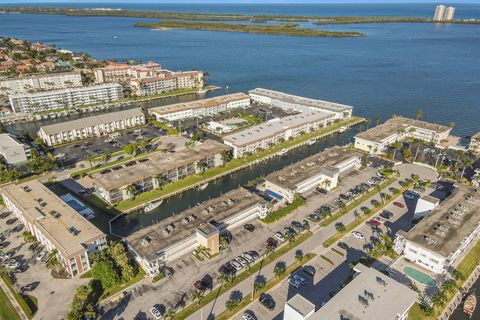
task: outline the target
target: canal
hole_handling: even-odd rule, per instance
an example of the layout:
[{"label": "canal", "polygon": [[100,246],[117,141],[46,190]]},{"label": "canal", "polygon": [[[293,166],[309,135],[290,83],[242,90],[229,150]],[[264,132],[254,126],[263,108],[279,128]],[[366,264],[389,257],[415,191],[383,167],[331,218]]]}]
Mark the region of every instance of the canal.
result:
[{"label": "canal", "polygon": [[[449,320],[466,320],[473,319],[477,320],[480,319],[480,309],[477,302],[477,304],[477,306],[472,316],[472,317],[463,312],[463,303],[462,301],[450,317]],[[469,292],[473,292],[477,293],[477,289],[479,294],[480,292],[480,278],[476,280],[476,281],[472,286]],[[480,297],[476,293],[477,299],[477,301],[478,301]]]}]

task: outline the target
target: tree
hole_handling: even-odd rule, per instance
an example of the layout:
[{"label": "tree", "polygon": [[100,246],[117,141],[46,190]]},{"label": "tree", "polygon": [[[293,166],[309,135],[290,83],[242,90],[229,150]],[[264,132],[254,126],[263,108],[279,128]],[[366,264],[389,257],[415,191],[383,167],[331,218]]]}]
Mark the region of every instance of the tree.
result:
[{"label": "tree", "polygon": [[94,307],[96,303],[96,297],[93,280],[87,286],[83,285],[78,287],[72,302],[71,310],[67,316],[68,320],[77,320],[92,319],[96,319],[97,317]]},{"label": "tree", "polygon": [[163,316],[165,320],[173,320],[175,316],[175,311],[173,309],[169,309],[167,310],[166,310],[164,315]]},{"label": "tree", "polygon": [[129,143],[131,144],[127,144],[124,148],[124,150],[127,154],[131,155],[134,155],[138,150],[138,145],[135,143]]},{"label": "tree", "polygon": [[84,160],[88,162],[89,164],[90,169],[92,168],[93,162],[95,158],[95,156],[91,154],[89,154],[85,156]]},{"label": "tree", "polygon": [[371,123],[372,122],[371,119],[367,119],[366,122],[366,129],[368,130]]},{"label": "tree", "polygon": [[230,311],[234,309],[238,306],[238,300],[230,298],[231,299],[228,299],[225,303],[225,307]]},{"label": "tree", "polygon": [[59,262],[57,256],[58,252],[57,249],[53,249],[48,253],[47,268],[55,270],[58,274],[63,268],[63,265]]},{"label": "tree", "polygon": [[342,222],[339,222],[335,223],[335,228],[337,231],[338,232],[342,234],[346,232],[346,228],[344,224]]},{"label": "tree", "polygon": [[204,174],[205,171],[207,167],[207,165],[204,161],[200,161],[196,163],[196,168],[202,173],[200,174]]},{"label": "tree", "polygon": [[424,111],[420,109],[418,109],[415,111],[416,119],[417,121],[418,119],[423,117],[424,115]]},{"label": "tree", "polygon": [[463,179],[464,174],[467,167],[471,166],[472,162],[472,160],[466,157],[462,160],[463,170],[462,168],[461,178],[459,179]]},{"label": "tree", "polygon": [[25,242],[29,243],[33,243],[37,242],[36,238],[28,231],[24,231],[22,234],[25,241]]},{"label": "tree", "polygon": [[402,145],[400,141],[395,141],[392,145],[393,149],[394,148],[393,158],[395,161],[396,152],[402,148]]},{"label": "tree", "polygon": [[322,183],[326,190],[327,188],[327,191],[330,187],[332,183],[331,180],[327,179],[324,179]]},{"label": "tree", "polygon": [[224,150],[223,152],[222,150],[221,157],[224,164],[230,161],[231,161],[232,157],[232,153],[231,150]]},{"label": "tree", "polygon": [[376,125],[378,126],[382,118],[382,117],[378,115],[377,117],[376,115]]},{"label": "tree", "polygon": [[360,216],[360,212],[359,214],[357,210],[353,210],[355,211],[353,212],[355,220],[357,220]]},{"label": "tree", "polygon": [[116,243],[108,248],[110,256],[111,256],[117,267],[120,271],[121,280],[125,282],[130,281],[135,275],[136,271],[129,256],[124,243],[120,242],[116,242]]},{"label": "tree", "polygon": [[106,260],[95,263],[92,269],[92,274],[93,278],[101,282],[103,288],[109,288],[115,285],[119,282],[119,276],[112,260]]},{"label": "tree", "polygon": [[136,190],[137,190],[136,185],[132,184],[131,184],[127,186],[125,190],[126,190],[127,194],[132,198],[135,198]]},{"label": "tree", "polygon": [[441,291],[439,291],[439,292],[433,295],[430,300],[432,304],[433,305],[437,307],[443,307],[447,301],[447,298],[445,293]]},{"label": "tree", "polygon": [[418,155],[419,149],[422,148],[420,147],[424,145],[424,141],[422,140],[418,140],[417,143],[417,147],[414,158],[414,163],[416,160]]},{"label": "tree", "polygon": [[202,298],[203,298],[202,293],[196,290],[195,289],[192,293],[191,297],[194,303],[195,301],[198,305],[200,303]]},{"label": "tree", "polygon": [[301,250],[296,250],[295,255],[295,260],[299,263],[303,260],[304,256],[303,251]]},{"label": "tree", "polygon": [[274,269],[274,274],[279,278],[283,275],[284,275],[286,271],[285,267],[277,264]]},{"label": "tree", "polygon": [[167,181],[166,177],[162,174],[160,175],[158,175],[154,176],[154,180],[155,180],[157,184],[159,189],[163,189],[164,185],[168,182]]}]

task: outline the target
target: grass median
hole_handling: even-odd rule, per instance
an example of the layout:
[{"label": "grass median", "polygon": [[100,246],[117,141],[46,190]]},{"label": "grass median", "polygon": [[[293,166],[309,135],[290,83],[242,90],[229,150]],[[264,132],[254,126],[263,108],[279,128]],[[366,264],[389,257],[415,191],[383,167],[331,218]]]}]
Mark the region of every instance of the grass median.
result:
[{"label": "grass median", "polygon": [[29,319],[33,318],[38,309],[38,302],[36,298],[32,296],[20,294],[15,288],[11,280],[6,273],[1,273],[1,277],[15,299]]},{"label": "grass median", "polygon": [[199,303],[193,303],[186,307],[175,315],[174,319],[177,320],[186,318],[218,297],[252,275],[258,272],[261,268],[265,268],[269,264],[308,239],[313,234],[310,232],[305,232],[296,238],[292,243],[288,243],[272,253],[271,255],[258,262],[237,276],[232,280],[212,291],[207,294],[201,299]]},{"label": "grass median", "polygon": [[0,320],[19,320],[21,319],[17,312],[5,293],[1,287],[0,290]]}]

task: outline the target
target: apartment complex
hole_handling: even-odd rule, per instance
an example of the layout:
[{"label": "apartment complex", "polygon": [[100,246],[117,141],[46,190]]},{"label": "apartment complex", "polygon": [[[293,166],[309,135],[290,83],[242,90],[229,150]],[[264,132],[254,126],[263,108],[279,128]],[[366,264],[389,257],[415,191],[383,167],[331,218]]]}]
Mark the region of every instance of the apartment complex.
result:
[{"label": "apartment complex", "polygon": [[204,244],[204,238],[212,240],[227,230],[232,230],[258,217],[264,217],[268,212],[267,203],[261,197],[242,188],[239,188],[228,192],[216,198],[209,200],[161,221],[159,223],[140,230],[130,235],[126,239],[128,249],[134,258],[150,277],[156,276],[164,265],[189,253],[201,245],[213,251],[218,250],[218,241],[212,241]]},{"label": "apartment complex", "polygon": [[28,145],[21,142],[11,135],[7,133],[2,133],[4,134],[0,134],[0,153],[8,164],[16,164],[24,162],[30,159],[30,148]]},{"label": "apartment complex", "polygon": [[453,20],[455,11],[455,8],[451,6],[447,7],[443,5],[437,5],[435,10],[434,17],[434,21],[449,21]]},{"label": "apartment complex", "polygon": [[449,271],[454,267],[461,256],[466,253],[469,249],[477,240],[480,234],[480,215],[477,213],[480,208],[480,193],[471,187],[465,186],[459,186],[452,194],[432,210],[412,229],[407,233],[401,231],[396,234],[394,250],[399,254],[403,253],[404,257],[410,261],[437,274],[442,274]]},{"label": "apartment complex", "polygon": [[394,116],[382,124],[360,133],[355,136],[355,148],[375,154],[386,152],[389,145],[397,141],[402,141],[407,138],[412,137],[427,142],[438,144],[442,141],[448,139],[450,132],[452,128],[442,125],[430,123],[403,117],[401,116]]},{"label": "apartment complex", "polygon": [[286,110],[293,110],[299,112],[318,111],[333,114],[335,119],[349,118],[352,114],[352,107],[345,105],[326,101],[307,98],[276,91],[261,88],[257,88],[248,92],[253,103],[264,104],[280,108]]},{"label": "apartment complex", "polygon": [[149,62],[146,64],[140,64],[136,65],[113,63],[115,62],[110,62],[106,67],[93,69],[94,74],[96,83],[115,82],[115,83],[119,82],[127,84],[130,79],[140,79],[149,78],[157,76],[159,72],[163,72],[162,71],[161,65],[153,62]]},{"label": "apartment complex", "polygon": [[145,124],[145,116],[141,109],[130,109],[73,120],[50,125],[42,126],[38,133],[39,137],[43,140],[46,145],[52,146],[75,141],[93,137],[103,136],[118,131],[138,126]]},{"label": "apartment complex", "polygon": [[136,79],[130,79],[130,85],[133,94],[140,96],[159,94],[173,90],[195,88],[199,89],[203,87],[204,83],[203,78],[203,72],[196,71],[182,72],[174,72],[163,70],[164,74],[152,78]]},{"label": "apartment complex", "polygon": [[252,153],[260,149],[265,149],[279,142],[294,138],[304,133],[317,130],[327,126],[335,120],[335,115],[319,111],[307,111],[302,113],[278,119],[273,119],[266,123],[254,126],[239,132],[228,135],[224,137],[224,143],[232,147],[234,157],[238,158],[242,157],[246,154]]},{"label": "apartment complex", "polygon": [[246,108],[250,106],[250,99],[248,95],[241,93],[234,93],[231,94],[193,101],[189,102],[185,102],[162,106],[149,109],[149,112],[155,116],[157,120],[164,120],[173,121],[183,119],[207,116],[216,115],[216,114],[238,108]]},{"label": "apartment complex", "polygon": [[[143,192],[159,188],[166,183],[176,181],[199,172],[206,169],[223,165],[223,153],[231,149],[221,143],[211,140],[207,140],[190,148],[188,148],[171,153],[157,152],[144,159],[130,162],[121,166],[99,172],[96,172],[91,175],[94,187],[98,196],[108,203],[113,204],[132,197]],[[129,186],[134,186],[135,190],[133,193]]]},{"label": "apartment complex", "polygon": [[36,179],[22,184],[12,184],[2,187],[0,191],[5,205],[21,222],[32,235],[44,246],[47,251],[57,250],[57,257],[71,277],[75,277],[89,271],[91,268],[88,253],[106,248],[106,235],[68,205]]},{"label": "apartment complex", "polygon": [[417,293],[409,288],[378,271],[359,263],[353,269],[355,272],[353,280],[351,281],[325,304],[319,308],[316,312],[311,312],[312,303],[298,294],[293,297],[285,303],[284,316],[283,320],[338,320],[342,319],[369,320],[375,319],[390,320],[406,320],[408,317],[408,312],[417,299]]},{"label": "apartment complex", "polygon": [[27,77],[21,77],[0,79],[0,95],[15,95],[33,92],[37,91],[54,90],[78,87],[82,87],[82,80],[80,72],[69,72],[67,73],[56,73],[39,75]]},{"label": "apartment complex", "polygon": [[473,152],[474,153],[480,153],[480,132],[479,132],[472,136],[469,145],[468,150]]},{"label": "apartment complex", "polygon": [[361,165],[361,152],[344,147],[335,146],[319,153],[288,166],[281,170],[272,173],[266,176],[265,181],[266,192],[280,200],[292,201],[296,193],[302,194],[319,186],[328,190],[336,188],[340,174],[353,169],[358,169]]},{"label": "apartment complex", "polygon": [[123,97],[122,90],[122,86],[119,84],[102,84],[93,86],[49,91],[33,93],[28,93],[16,95],[10,95],[9,98],[12,110],[16,113],[34,113],[53,109],[70,108],[82,105],[111,102],[119,99]]}]

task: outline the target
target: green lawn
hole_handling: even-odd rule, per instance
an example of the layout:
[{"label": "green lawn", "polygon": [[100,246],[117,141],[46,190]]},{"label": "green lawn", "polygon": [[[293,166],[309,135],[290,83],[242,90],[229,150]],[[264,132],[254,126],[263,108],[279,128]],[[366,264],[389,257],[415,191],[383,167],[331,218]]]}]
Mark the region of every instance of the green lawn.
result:
[{"label": "green lawn", "polygon": [[15,309],[6,295],[4,291],[0,288],[0,320],[19,320],[21,319],[17,313]]},{"label": "green lawn", "polygon": [[26,295],[21,295],[15,288],[11,280],[6,273],[1,273],[1,277],[6,284],[12,294],[17,302],[20,306],[29,319],[32,319],[38,309],[38,302],[36,298],[32,296]]},{"label": "green lawn", "polygon": [[240,167],[248,165],[254,162],[270,156],[285,148],[290,148],[308,141],[314,138],[318,138],[327,135],[343,126],[356,124],[365,120],[363,118],[353,117],[352,118],[335,123],[330,126],[321,129],[314,132],[305,134],[295,138],[276,145],[269,149],[257,152],[249,156],[237,159],[233,159],[221,167],[217,167],[206,170],[203,174],[196,174],[185,178],[181,180],[166,184],[162,189],[156,189],[139,194],[135,199],[131,199],[123,200],[114,207],[120,211],[129,210],[145,203],[170,194],[190,188],[192,185],[199,184],[206,180],[240,168]]},{"label": "green lawn", "polygon": [[128,282],[116,285],[110,288],[108,288],[104,290],[102,295],[99,300],[104,300],[124,290],[134,284],[144,279],[145,277],[145,271],[141,268],[139,268],[139,271],[137,275]]},{"label": "green lawn", "polygon": [[166,130],[168,135],[178,135],[179,133],[176,129],[166,124],[159,121],[154,120],[150,120],[149,123],[159,128]]}]

